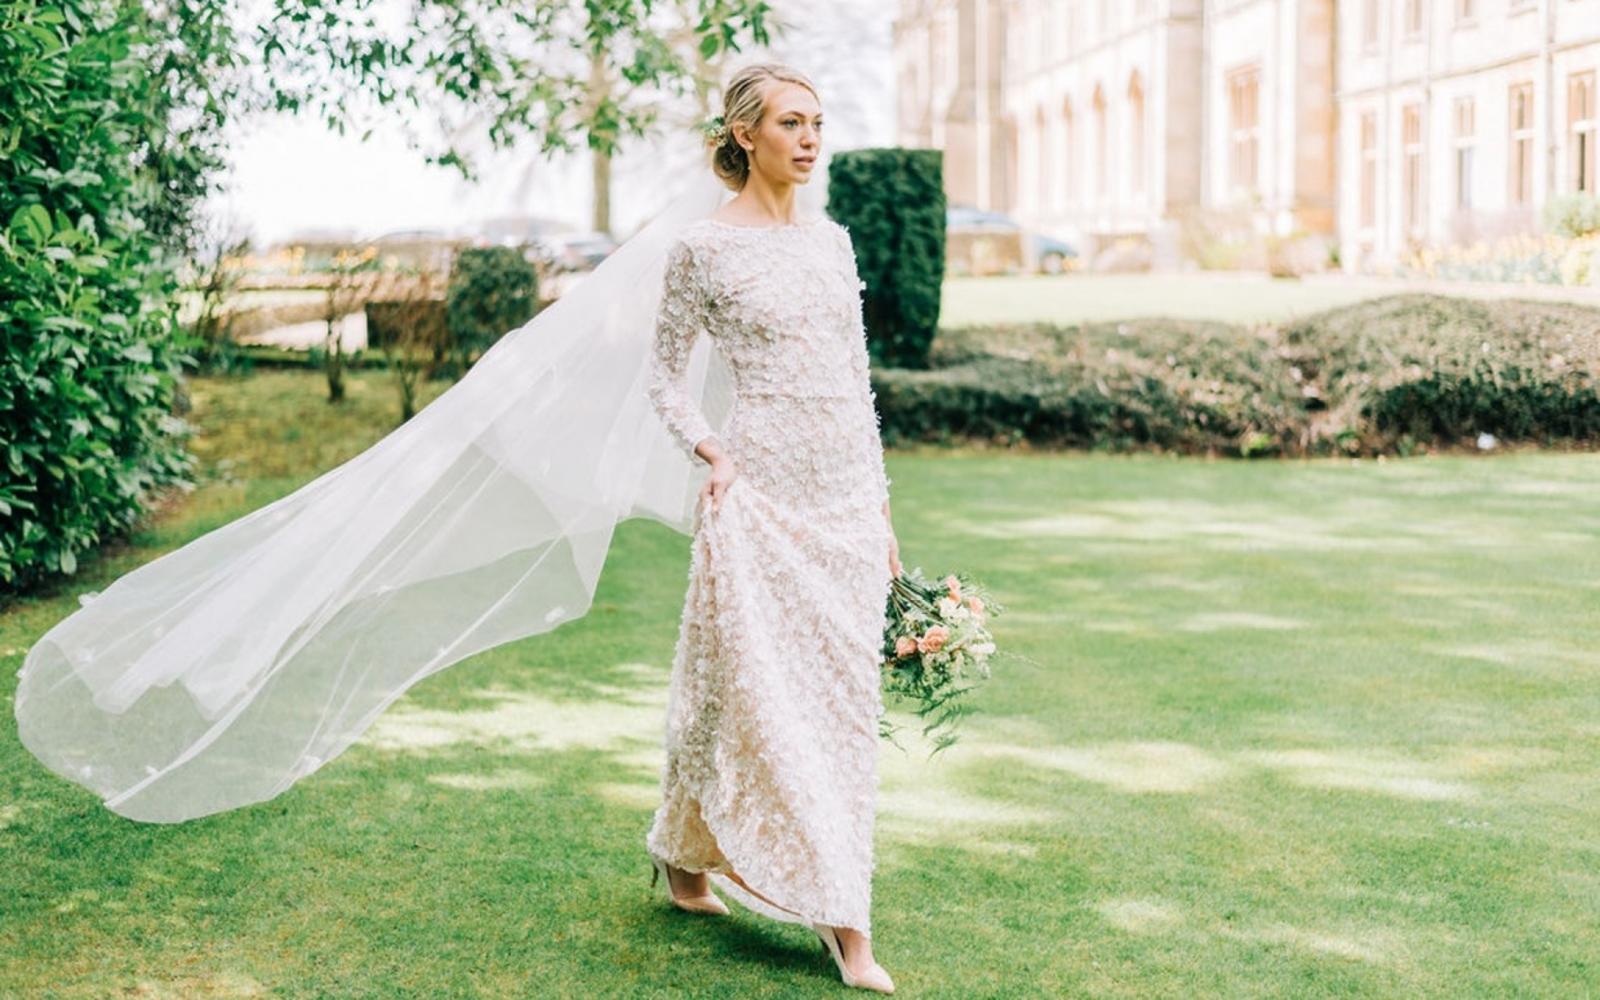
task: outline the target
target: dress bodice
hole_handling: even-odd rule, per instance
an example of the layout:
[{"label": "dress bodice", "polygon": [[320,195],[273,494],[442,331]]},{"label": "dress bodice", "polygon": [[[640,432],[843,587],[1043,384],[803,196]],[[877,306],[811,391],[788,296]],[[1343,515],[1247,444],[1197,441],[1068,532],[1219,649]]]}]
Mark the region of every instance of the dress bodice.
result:
[{"label": "dress bodice", "polygon": [[[850,236],[844,226],[825,216],[793,224],[755,227],[702,218],[686,225],[668,251],[649,383],[652,402],[682,449],[693,457],[696,444],[714,432],[686,388],[687,359],[700,332],[708,334],[728,367],[733,386],[736,423],[742,409],[747,453],[770,450],[803,427],[779,427],[784,423],[810,424],[813,433],[854,450],[858,468],[876,467],[874,476],[887,491],[869,373],[861,295],[863,289]],[[772,425],[769,433],[757,434],[759,423]]]}]

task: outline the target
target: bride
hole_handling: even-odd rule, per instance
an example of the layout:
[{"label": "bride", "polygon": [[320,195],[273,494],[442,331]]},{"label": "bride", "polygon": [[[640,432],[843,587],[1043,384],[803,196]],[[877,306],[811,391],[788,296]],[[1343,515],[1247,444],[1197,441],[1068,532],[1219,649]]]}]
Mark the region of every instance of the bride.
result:
[{"label": "bride", "polygon": [[675,899],[686,909],[723,910],[710,882],[759,913],[812,926],[850,984],[891,991],[889,976],[871,958],[869,916],[880,685],[877,669],[888,581],[900,571],[867,372],[858,281],[848,234],[830,219],[795,217],[794,185],[808,180],[820,145],[821,114],[814,88],[790,68],[757,64],[729,81],[712,169],[695,172],[686,190],[591,273],[523,327],[502,337],[459,382],[376,445],[297,490],[120,577],[39,638],[21,667],[14,705],[20,741],[49,769],[93,791],[113,812],[139,822],[175,823],[275,798],[337,757],[416,682],[490,647],[550,630],[587,613],[617,522],[647,516],[693,537],[690,579],[672,673],[661,803],[647,841]]},{"label": "bride", "polygon": [[[848,232],[828,218],[797,218],[794,186],[808,181],[819,151],[824,116],[808,79],[785,66],[749,66],[730,80],[713,142],[715,173],[739,195],[715,213],[686,227],[670,248],[650,373],[650,398],[682,450],[709,464],[692,550],[690,579],[673,666],[662,799],[647,839],[652,858],[679,907],[697,912],[727,912],[709,889],[710,880],[759,913],[811,925],[828,948],[847,983],[892,993],[893,982],[872,957],[868,920],[881,696],[879,669],[887,587],[899,564],[861,320],[860,284]],[[724,433],[714,434],[684,384],[691,349],[704,330],[731,368],[735,402]]]}]

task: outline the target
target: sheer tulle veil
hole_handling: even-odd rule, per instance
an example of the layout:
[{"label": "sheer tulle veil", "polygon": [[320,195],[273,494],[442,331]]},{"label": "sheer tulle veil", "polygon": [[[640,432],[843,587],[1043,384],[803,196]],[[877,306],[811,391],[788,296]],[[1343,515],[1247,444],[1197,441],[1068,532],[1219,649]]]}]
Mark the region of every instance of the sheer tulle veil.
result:
[{"label": "sheer tulle veil", "polygon": [[[707,466],[678,448],[647,399],[647,368],[666,252],[682,226],[711,213],[732,194],[707,167],[685,171],[683,192],[587,276],[529,323],[503,337],[456,385],[368,450],[294,492],[122,576],[45,634],[26,656],[14,703],[21,741],[50,769],[98,793],[110,810],[141,822],[178,822],[272,798],[341,753],[414,683],[483,649],[554,628],[587,612],[617,523],[646,516],[689,534]],[[691,363],[690,384],[714,428],[722,424],[731,402],[728,371],[707,337],[701,337]]]}]

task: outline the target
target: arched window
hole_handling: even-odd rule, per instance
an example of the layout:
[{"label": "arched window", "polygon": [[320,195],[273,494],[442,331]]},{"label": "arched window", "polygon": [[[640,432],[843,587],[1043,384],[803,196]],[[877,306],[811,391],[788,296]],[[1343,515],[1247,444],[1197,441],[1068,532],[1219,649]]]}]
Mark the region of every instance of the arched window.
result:
[{"label": "arched window", "polygon": [[1044,108],[1040,107],[1035,112],[1035,183],[1034,187],[1035,203],[1041,212],[1050,210],[1052,206],[1051,187],[1051,148],[1049,124]]},{"label": "arched window", "polygon": [[1110,168],[1109,149],[1109,137],[1107,117],[1107,105],[1104,89],[1097,84],[1092,101],[1095,137],[1093,190],[1096,198],[1103,202],[1107,194]]},{"label": "arched window", "polygon": [[1081,193],[1078,189],[1076,173],[1074,169],[1077,139],[1072,105],[1070,97],[1063,100],[1061,111],[1062,136],[1060,160],[1057,170],[1062,192],[1061,202],[1063,209],[1081,201]]},{"label": "arched window", "polygon": [[1145,180],[1148,169],[1146,148],[1146,108],[1144,91],[1139,73],[1133,72],[1128,87],[1128,122],[1129,144],[1127,174],[1129,178],[1129,192],[1135,198],[1142,198],[1145,190]]}]

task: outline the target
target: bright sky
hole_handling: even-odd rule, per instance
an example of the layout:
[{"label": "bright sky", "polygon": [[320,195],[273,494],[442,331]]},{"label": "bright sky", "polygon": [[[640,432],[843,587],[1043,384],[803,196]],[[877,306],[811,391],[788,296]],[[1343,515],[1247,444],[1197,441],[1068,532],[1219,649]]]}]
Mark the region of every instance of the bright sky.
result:
[{"label": "bright sky", "polygon": [[[586,156],[546,162],[534,148],[507,151],[483,162],[483,179],[475,185],[466,183],[452,170],[426,166],[395,129],[376,132],[367,142],[335,134],[314,120],[278,117],[245,123],[233,145],[226,192],[212,213],[254,236],[259,246],[313,230],[347,231],[361,238],[401,229],[461,229],[491,217],[522,214],[550,216],[587,229],[590,215],[589,163]],[[828,122],[824,151],[892,144],[894,104],[891,26],[897,4],[875,0],[779,0],[774,5],[793,27],[768,50],[734,56],[734,66],[763,57],[786,62],[808,74],[820,89]],[[615,234],[623,238],[674,191],[675,185],[662,183],[659,153],[649,148],[628,149],[614,166],[613,217]],[[821,176],[800,193],[806,210],[821,211],[826,185]]]}]

